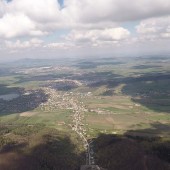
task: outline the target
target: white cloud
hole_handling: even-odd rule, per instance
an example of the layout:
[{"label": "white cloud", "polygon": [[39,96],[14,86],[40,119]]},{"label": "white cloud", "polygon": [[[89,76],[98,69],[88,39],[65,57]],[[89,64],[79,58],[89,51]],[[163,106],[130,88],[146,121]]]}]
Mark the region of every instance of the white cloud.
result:
[{"label": "white cloud", "polygon": [[[84,47],[84,49],[88,49],[90,46],[99,48],[105,46],[112,47],[112,45],[133,44],[150,40],[155,41],[160,40],[170,39],[170,0],[95,0],[64,0],[64,8],[61,8],[57,0],[13,0],[7,3],[7,0],[0,0],[0,41],[5,43],[8,48],[12,49],[16,48],[20,49],[24,48],[39,47],[47,49],[67,49]],[[129,30],[124,28],[123,28],[125,22],[138,21],[141,23],[136,27],[137,34],[133,34],[133,24],[129,26]],[[39,37],[43,36],[44,41],[49,34],[52,37],[47,37],[48,42],[40,43],[33,42],[33,37]],[[21,37],[27,38],[27,41],[21,41]],[[61,38],[57,38],[62,34],[68,34]],[[71,33],[64,33],[63,28],[68,31]]]},{"label": "white cloud", "polygon": [[60,5],[59,5],[57,0],[21,0],[12,0],[9,4],[8,2],[8,6],[6,9],[7,13],[15,13],[16,11],[24,14],[30,18],[32,20],[40,22],[49,22],[56,19],[58,16],[60,12],[59,7],[60,9]]},{"label": "white cloud", "polygon": [[46,28],[46,24],[47,25],[54,22],[59,22],[59,17],[60,13],[58,1],[54,0],[35,0],[37,1],[31,0],[12,0],[12,1],[8,3],[3,0],[0,0],[0,36],[6,38],[14,38],[14,37],[30,35],[31,36],[41,36],[46,34],[51,30],[48,30],[49,27]]},{"label": "white cloud", "polygon": [[129,1],[125,0],[64,0],[64,8],[60,10],[60,6],[57,0],[13,0],[8,3],[4,0],[0,0],[0,16],[2,16],[0,19],[0,35],[3,35],[8,38],[15,37],[23,35],[44,35],[44,33],[56,31],[57,28],[71,28],[69,29],[84,28],[96,29],[103,28],[111,28],[114,26],[118,26],[120,22],[124,21],[137,20],[145,18],[170,14],[170,0],[164,0],[162,3],[162,0],[131,0],[128,6]]},{"label": "white cloud", "polygon": [[43,41],[39,39],[35,38],[32,39],[28,41],[26,41],[16,40],[15,42],[9,41],[5,41],[5,45],[7,48],[14,49],[20,49],[34,47],[40,47],[38,46],[42,45]]},{"label": "white cloud", "polygon": [[112,21],[114,22],[119,21],[123,21],[136,20],[143,19],[156,16],[166,15],[170,14],[170,1],[168,0],[129,0],[131,1],[125,0],[74,0],[64,0],[66,8],[62,10],[64,11],[63,12],[69,16],[70,14],[76,21],[81,22],[87,22],[87,23],[91,22]]},{"label": "white cloud", "polygon": [[111,43],[120,41],[125,39],[129,37],[130,33],[129,31],[121,27],[117,27],[119,28],[111,28],[103,29],[86,30],[74,30],[70,32],[68,36],[66,36],[66,39],[73,42],[82,43],[89,43],[95,44],[101,42],[111,42]]},{"label": "white cloud", "polygon": [[5,12],[6,4],[6,2],[1,0],[0,1],[0,17],[2,17]]},{"label": "white cloud", "polygon": [[78,47],[73,44],[75,43],[65,42],[59,42],[57,43],[50,43],[44,46],[45,48],[56,49],[67,50],[73,48],[77,47],[76,48]]},{"label": "white cloud", "polygon": [[21,13],[15,14],[10,14],[6,13],[0,20],[0,37],[11,38],[18,36],[28,35],[37,36],[38,36],[46,34],[40,30],[37,30],[36,27],[35,23],[31,20],[25,15]]},{"label": "white cloud", "polygon": [[140,23],[136,28],[138,34],[139,33],[141,37],[141,38],[146,39],[150,39],[154,40],[155,39],[166,38],[170,38],[170,16],[165,17],[155,18],[145,20]]},{"label": "white cloud", "polygon": [[87,30],[85,29],[77,30],[73,30],[65,36],[63,38],[62,42],[59,42],[49,43],[43,46],[46,48],[51,49],[66,50],[70,50],[70,49],[74,50],[79,49],[83,50],[83,48],[88,48],[88,49],[100,47],[107,47],[107,46],[111,47],[119,45],[119,43],[127,40],[130,35],[130,32],[127,30],[121,27],[116,28],[98,29]]}]

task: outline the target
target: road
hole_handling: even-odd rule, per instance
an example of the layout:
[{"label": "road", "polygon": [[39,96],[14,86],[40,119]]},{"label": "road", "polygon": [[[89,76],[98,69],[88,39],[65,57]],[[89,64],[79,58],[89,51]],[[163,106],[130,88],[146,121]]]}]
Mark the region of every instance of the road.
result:
[{"label": "road", "polygon": [[84,117],[85,110],[86,110],[84,106],[77,101],[74,100],[76,99],[71,99],[70,101],[70,105],[71,104],[74,111],[73,120],[73,122],[75,126],[73,126],[72,130],[73,130],[78,134],[82,141],[84,145],[84,147],[86,150],[86,165],[94,165],[95,163],[93,155],[94,153],[92,145],[92,141],[90,142],[89,143],[86,137],[86,131],[85,129],[82,121]]}]

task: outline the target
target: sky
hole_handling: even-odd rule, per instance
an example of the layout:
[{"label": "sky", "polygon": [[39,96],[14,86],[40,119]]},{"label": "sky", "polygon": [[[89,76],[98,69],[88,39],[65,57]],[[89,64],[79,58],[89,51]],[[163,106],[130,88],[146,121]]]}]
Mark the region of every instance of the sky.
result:
[{"label": "sky", "polygon": [[134,56],[162,54],[170,54],[170,0],[0,0],[0,60],[23,58],[47,58],[68,57],[113,56]]}]

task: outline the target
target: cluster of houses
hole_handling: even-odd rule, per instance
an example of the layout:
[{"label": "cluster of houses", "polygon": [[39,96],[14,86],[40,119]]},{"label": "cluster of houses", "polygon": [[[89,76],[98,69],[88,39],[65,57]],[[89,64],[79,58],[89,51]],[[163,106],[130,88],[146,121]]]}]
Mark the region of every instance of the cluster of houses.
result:
[{"label": "cluster of houses", "polygon": [[[67,109],[72,110],[73,114],[71,115],[72,123],[68,125],[72,130],[76,132],[81,139],[84,145],[84,147],[86,150],[86,163],[89,164],[95,164],[95,163],[93,155],[94,154],[91,145],[88,141],[87,138],[87,134],[85,125],[84,116],[85,112],[88,112],[88,110],[83,103],[78,100],[78,97],[82,98],[82,94],[78,93],[68,92],[60,92],[50,88],[44,88],[45,93],[49,96],[48,100],[46,103],[42,103],[40,106],[42,111],[51,112],[57,111],[57,109]],[[90,96],[88,92],[86,96]],[[63,125],[66,123],[62,122],[62,126]]]}]

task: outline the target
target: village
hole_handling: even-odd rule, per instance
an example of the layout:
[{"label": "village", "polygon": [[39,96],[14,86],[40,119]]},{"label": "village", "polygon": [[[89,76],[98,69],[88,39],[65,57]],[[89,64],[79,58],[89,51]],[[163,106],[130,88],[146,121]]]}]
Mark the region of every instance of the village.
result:
[{"label": "village", "polygon": [[[89,165],[93,165],[95,164],[93,147],[92,142],[87,139],[87,131],[85,127],[84,120],[85,112],[88,112],[88,110],[84,104],[78,100],[78,96],[79,97],[83,95],[79,93],[67,92],[60,92],[50,88],[42,88],[49,97],[48,101],[46,103],[42,103],[40,106],[41,110],[47,112],[49,112],[57,110],[58,108],[63,109],[67,109],[72,110],[73,114],[72,116],[71,114],[72,123],[67,125],[72,129],[72,130],[76,132],[81,139],[83,143],[84,147],[86,151],[86,164]],[[87,92],[86,96],[90,95]]]}]

